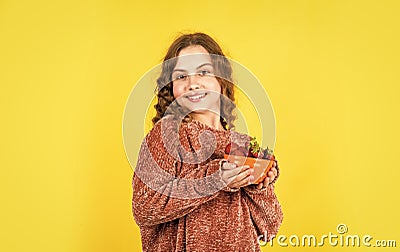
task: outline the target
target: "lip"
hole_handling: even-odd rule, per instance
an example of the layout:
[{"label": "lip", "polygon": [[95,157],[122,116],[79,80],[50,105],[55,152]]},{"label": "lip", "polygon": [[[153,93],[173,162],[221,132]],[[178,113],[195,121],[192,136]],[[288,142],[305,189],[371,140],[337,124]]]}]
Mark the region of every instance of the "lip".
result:
[{"label": "lip", "polygon": [[190,94],[185,96],[189,101],[194,102],[198,102],[205,98],[207,96],[207,92],[192,92],[194,93],[190,93]]}]

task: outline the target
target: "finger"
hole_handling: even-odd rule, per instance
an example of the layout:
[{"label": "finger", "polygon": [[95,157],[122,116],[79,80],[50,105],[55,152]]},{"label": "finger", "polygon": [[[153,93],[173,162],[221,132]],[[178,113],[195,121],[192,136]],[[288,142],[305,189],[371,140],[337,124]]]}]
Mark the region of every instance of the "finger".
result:
[{"label": "finger", "polygon": [[275,174],[274,176],[273,172],[269,172],[268,175],[269,178],[271,182],[275,179]]},{"label": "finger", "polygon": [[263,186],[263,182],[261,182],[257,185],[257,189],[261,189]]},{"label": "finger", "polygon": [[235,187],[238,188],[238,187],[242,187],[250,185],[254,180],[254,179],[253,175],[249,175],[240,180],[235,180],[235,182],[231,184]]},{"label": "finger", "polygon": [[230,170],[236,168],[237,165],[235,163],[225,162],[224,162],[221,168],[223,169],[221,170]]},{"label": "finger", "polygon": [[275,168],[273,168],[268,171],[268,175],[271,174],[275,176],[276,176],[277,172]]},{"label": "finger", "polygon": [[242,181],[242,180],[246,179],[248,180],[250,175],[251,177],[253,172],[253,170],[251,169],[247,169],[249,170],[246,170],[238,174],[234,179],[235,182],[237,183],[241,183]]},{"label": "finger", "polygon": [[267,184],[268,182],[267,178],[268,180],[268,175],[263,179],[262,184],[263,182],[263,186]]},{"label": "finger", "polygon": [[236,174],[234,174],[230,171],[227,171],[223,172],[222,177],[225,182],[226,183],[231,187],[238,187],[241,183],[243,179],[249,176],[253,173],[253,169],[246,169]]},{"label": "finger", "polygon": [[267,178],[265,179],[263,185],[264,183],[263,188],[264,188],[268,186],[270,182],[270,181],[269,177],[265,177]]},{"label": "finger", "polygon": [[274,173],[275,177],[277,176],[277,170],[278,169],[274,168],[270,170]]},{"label": "finger", "polygon": [[222,174],[222,177],[226,180],[230,180],[230,181],[234,179],[237,175],[241,173],[242,169],[241,167],[235,167],[235,168],[223,170],[221,170]]},{"label": "finger", "polygon": [[253,169],[249,169],[251,168],[247,165],[245,166],[240,166],[230,170],[226,170],[222,172],[224,172],[224,176],[226,176],[228,178],[232,178],[238,176],[240,174],[249,170],[253,171]]}]

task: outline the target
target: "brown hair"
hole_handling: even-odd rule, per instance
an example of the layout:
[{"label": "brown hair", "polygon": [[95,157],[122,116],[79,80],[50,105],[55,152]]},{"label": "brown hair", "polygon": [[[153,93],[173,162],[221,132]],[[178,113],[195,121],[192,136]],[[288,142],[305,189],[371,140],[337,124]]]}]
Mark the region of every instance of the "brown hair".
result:
[{"label": "brown hair", "polygon": [[[172,73],[177,61],[176,58],[182,49],[194,45],[199,45],[205,48],[210,55],[215,69],[215,75],[221,87],[221,94],[230,99],[231,102],[225,102],[226,98],[221,100],[220,122],[225,129],[230,129],[234,128],[233,121],[237,118],[234,114],[234,110],[236,106],[234,102],[234,86],[232,78],[232,68],[230,62],[225,56],[217,42],[208,35],[203,33],[194,33],[192,34],[184,34],[178,37],[170,46],[163,61],[161,73],[157,81],[157,104],[155,105],[156,113],[152,120],[153,124],[156,124],[165,114],[169,105],[175,100],[173,93]],[[189,114],[185,113],[185,121],[190,121],[191,119]],[[182,110],[185,108],[177,108]]]}]

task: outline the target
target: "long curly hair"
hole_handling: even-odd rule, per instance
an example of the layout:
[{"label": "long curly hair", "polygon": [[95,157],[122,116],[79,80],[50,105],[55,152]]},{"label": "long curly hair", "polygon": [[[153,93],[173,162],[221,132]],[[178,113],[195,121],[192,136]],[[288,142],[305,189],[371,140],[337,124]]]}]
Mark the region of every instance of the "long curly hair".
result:
[{"label": "long curly hair", "polygon": [[[199,45],[206,49],[210,55],[215,72],[215,76],[221,87],[221,94],[230,99],[220,99],[220,121],[225,130],[234,128],[234,121],[236,118],[234,111],[236,107],[234,96],[234,86],[232,78],[232,67],[229,61],[225,56],[221,48],[214,39],[213,39],[208,35],[203,33],[181,34],[171,45],[168,50],[162,64],[161,74],[157,80],[157,104],[153,106],[156,110],[156,114],[152,120],[153,124],[156,124],[166,113],[169,106],[175,99],[173,93],[172,73],[177,61],[176,57],[177,57],[182,49],[188,47],[188,46]],[[184,108],[174,108],[180,110],[182,114],[186,115],[183,120],[188,121],[192,120],[190,114],[183,112]]]}]

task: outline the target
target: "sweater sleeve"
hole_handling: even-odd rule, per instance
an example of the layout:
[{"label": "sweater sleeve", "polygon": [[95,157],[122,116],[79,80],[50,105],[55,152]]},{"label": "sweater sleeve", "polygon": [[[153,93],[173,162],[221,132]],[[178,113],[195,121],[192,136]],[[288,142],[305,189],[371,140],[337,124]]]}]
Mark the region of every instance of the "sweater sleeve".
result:
[{"label": "sweater sleeve", "polygon": [[[182,141],[185,137],[175,135],[175,131],[168,126],[168,121],[166,121],[167,127],[161,127],[161,123],[157,123],[143,141],[139,154],[138,160],[133,177],[133,188],[132,209],[134,218],[139,226],[150,226],[171,221],[184,216],[192,211],[200,205],[218,196],[220,188],[224,186],[220,174],[220,164],[222,160],[218,159],[211,160],[200,164],[182,162],[180,155],[179,150],[176,146],[177,140]],[[178,132],[185,132],[181,130]]]},{"label": "sweater sleeve", "polygon": [[278,200],[274,191],[275,183],[271,183],[265,188],[261,189],[257,189],[255,184],[247,187],[242,190],[244,200],[249,208],[252,220],[257,232],[257,236],[262,235],[262,239],[265,241],[268,241],[277,234],[283,219],[283,214],[281,206]]}]

